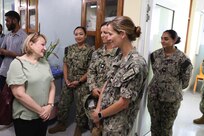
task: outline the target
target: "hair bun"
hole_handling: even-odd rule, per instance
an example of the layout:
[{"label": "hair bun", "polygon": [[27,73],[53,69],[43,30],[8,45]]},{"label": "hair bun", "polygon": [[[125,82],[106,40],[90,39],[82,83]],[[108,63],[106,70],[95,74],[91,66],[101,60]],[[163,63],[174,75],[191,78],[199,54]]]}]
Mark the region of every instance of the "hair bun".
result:
[{"label": "hair bun", "polygon": [[141,33],[141,28],[142,27],[139,26],[135,27],[135,29],[136,37],[140,37]]}]

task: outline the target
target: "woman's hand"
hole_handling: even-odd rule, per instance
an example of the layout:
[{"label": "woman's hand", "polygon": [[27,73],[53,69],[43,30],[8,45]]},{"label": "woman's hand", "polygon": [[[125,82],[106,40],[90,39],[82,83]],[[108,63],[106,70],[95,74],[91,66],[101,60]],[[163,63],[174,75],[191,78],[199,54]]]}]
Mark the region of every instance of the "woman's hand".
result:
[{"label": "woman's hand", "polygon": [[68,80],[65,80],[65,82],[67,86],[67,87],[72,88],[76,88],[76,84],[78,83],[74,83],[78,81],[72,81],[72,82]]},{"label": "woman's hand", "polygon": [[52,108],[52,106],[51,105],[47,105],[42,107],[43,108],[43,112],[40,116],[44,121],[48,120],[51,114]]},{"label": "woman's hand", "polygon": [[95,109],[91,114],[91,117],[94,123],[98,123],[100,120],[98,116],[99,111]]},{"label": "woman's hand", "polygon": [[70,81],[66,79],[65,78],[65,82],[68,87],[69,87],[70,83]]},{"label": "woman's hand", "polygon": [[99,97],[101,91],[102,90],[98,88],[94,88],[92,91],[92,95],[95,97]]},{"label": "woman's hand", "polygon": [[41,118],[44,120],[46,117],[46,113],[44,108],[42,106],[40,112],[38,112],[38,114],[40,117]]},{"label": "woman's hand", "polygon": [[79,81],[76,80],[71,82],[70,83],[68,86],[68,87],[73,88],[77,88],[75,87],[79,86]]}]

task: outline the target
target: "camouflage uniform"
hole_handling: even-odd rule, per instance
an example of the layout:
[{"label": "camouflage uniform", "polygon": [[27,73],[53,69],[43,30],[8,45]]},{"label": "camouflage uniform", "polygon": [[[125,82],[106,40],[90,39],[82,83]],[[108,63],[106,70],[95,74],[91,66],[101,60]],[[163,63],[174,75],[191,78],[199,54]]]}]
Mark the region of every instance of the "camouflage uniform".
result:
[{"label": "camouflage uniform", "polygon": [[102,109],[105,109],[116,102],[121,97],[128,99],[130,102],[128,108],[125,109],[121,111],[114,115],[104,118],[103,123],[103,136],[127,136],[130,132],[133,126],[133,124],[138,112],[141,98],[142,98],[144,86],[147,75],[147,71],[148,71],[145,59],[141,56],[140,56],[136,50],[132,50],[125,59],[122,59],[122,53],[119,54],[113,61],[111,69],[108,73],[108,80],[106,88],[103,93],[102,104]]},{"label": "camouflage uniform", "polygon": [[[76,110],[76,119],[77,125],[80,127],[85,127],[83,126],[87,125],[87,118],[86,118],[83,106],[82,99],[85,95],[89,93],[88,86],[86,82],[81,84],[79,84],[81,85],[73,89],[66,86],[66,84],[64,85],[61,96],[62,96],[61,100],[59,104],[59,108],[58,117],[59,122],[64,124],[67,125],[68,118],[68,114],[70,106],[73,100],[74,100],[77,109]],[[86,48],[78,48],[78,46],[77,44],[73,44],[73,45],[67,47],[67,53],[65,53],[64,60],[63,60],[68,66],[68,80],[71,81],[75,81],[75,80],[79,81],[80,78],[87,72],[93,50],[89,47],[91,46],[86,45]]]},{"label": "camouflage uniform", "polygon": [[[88,72],[87,78],[87,82],[89,86],[89,90],[91,91],[95,88],[102,88],[102,87],[107,79],[106,76],[106,74],[110,69],[111,64],[113,59],[115,58],[117,49],[115,48],[110,51],[108,51],[104,48],[106,47],[104,45],[103,47],[98,49],[94,52],[93,52],[91,61]],[[90,127],[92,130],[93,125],[91,120],[90,123]],[[90,110],[89,112],[91,112]]]},{"label": "camouflage uniform", "polygon": [[102,87],[106,80],[106,74],[110,69],[111,64],[114,57],[115,57],[116,51],[118,49],[114,49],[110,52],[109,52],[105,50],[105,46],[101,47],[103,48],[100,48],[94,52],[93,52],[91,61],[88,72],[87,78],[87,82],[89,86],[89,90],[92,91],[94,87],[95,88],[102,88]]},{"label": "camouflage uniform", "polygon": [[151,119],[151,135],[154,136],[172,136],[172,127],[175,119],[177,115],[178,109],[179,109],[181,100],[183,99],[182,94],[182,89],[184,89],[188,86],[191,75],[192,67],[191,61],[185,56],[185,54],[176,48],[176,51],[170,56],[165,58],[165,54],[163,48],[162,48],[158,50],[157,50],[151,54],[151,61],[153,73],[154,74],[152,79],[148,87],[148,109],[150,113]]},{"label": "camouflage uniform", "polygon": [[[203,114],[204,116],[204,81],[203,79],[203,84],[201,90],[202,95],[201,98],[202,96],[201,100],[200,105],[200,110]],[[202,71],[204,74],[204,61],[203,59],[202,67]]]}]

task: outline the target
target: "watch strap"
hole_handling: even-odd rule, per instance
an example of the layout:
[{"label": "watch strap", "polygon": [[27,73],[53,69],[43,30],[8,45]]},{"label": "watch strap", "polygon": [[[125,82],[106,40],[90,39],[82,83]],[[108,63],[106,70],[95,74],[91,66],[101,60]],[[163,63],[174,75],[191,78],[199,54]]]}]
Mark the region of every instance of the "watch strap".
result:
[{"label": "watch strap", "polygon": [[99,111],[98,116],[100,120],[103,119],[102,113],[100,112]]},{"label": "watch strap", "polygon": [[54,103],[49,103],[46,105],[51,105],[49,106],[54,107]]}]

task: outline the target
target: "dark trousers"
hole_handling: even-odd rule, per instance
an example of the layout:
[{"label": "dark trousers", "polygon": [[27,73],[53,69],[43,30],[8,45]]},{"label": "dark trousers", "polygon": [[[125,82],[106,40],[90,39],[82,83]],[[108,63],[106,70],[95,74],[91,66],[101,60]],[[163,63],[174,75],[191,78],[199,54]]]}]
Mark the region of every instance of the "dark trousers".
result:
[{"label": "dark trousers", "polygon": [[1,75],[0,76],[0,93],[2,91],[4,86],[6,82],[6,77],[5,77]]},{"label": "dark trousers", "polygon": [[14,122],[14,127],[16,136],[46,136],[47,129],[48,123],[43,121],[42,119],[26,120],[18,119],[14,119],[13,124]]}]

